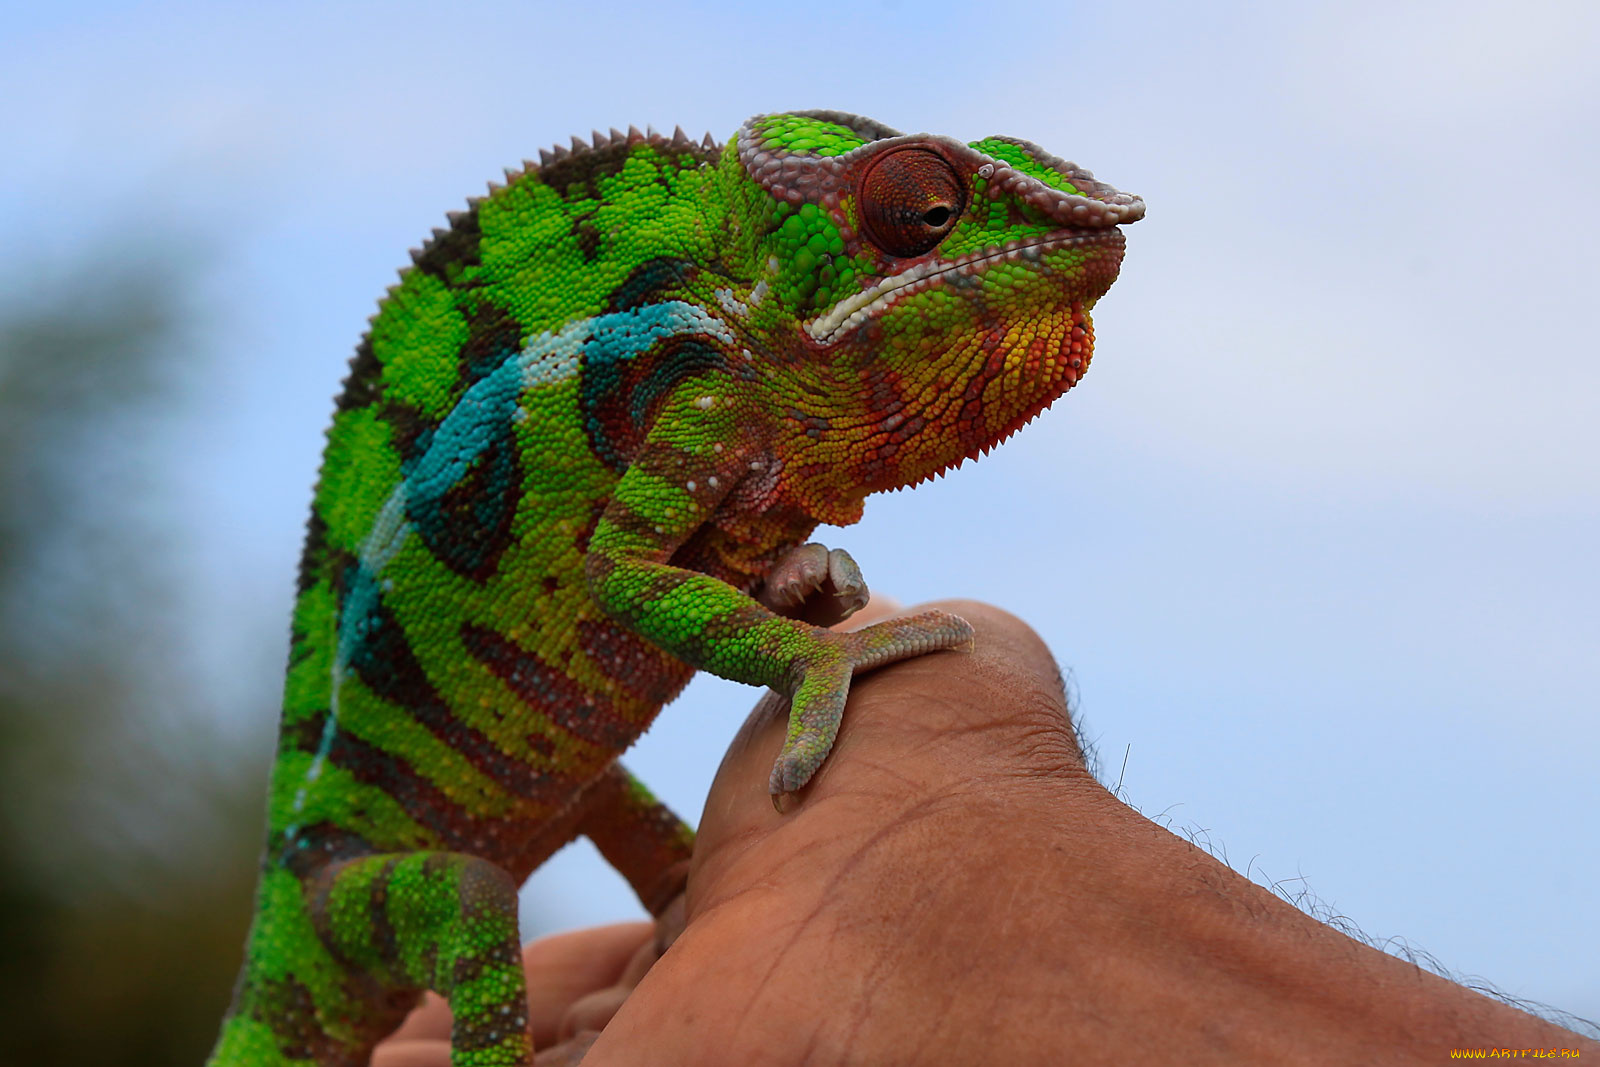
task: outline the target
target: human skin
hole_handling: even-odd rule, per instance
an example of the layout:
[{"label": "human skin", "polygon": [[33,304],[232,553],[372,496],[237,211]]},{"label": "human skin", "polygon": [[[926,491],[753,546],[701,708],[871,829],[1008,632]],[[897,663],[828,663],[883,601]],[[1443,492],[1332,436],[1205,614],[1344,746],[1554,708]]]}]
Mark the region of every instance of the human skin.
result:
[{"label": "human skin", "polygon": [[[752,1064],[1440,1063],[1456,1048],[1600,1051],[1600,1044],[1478,994],[1331,930],[1120,802],[1088,773],[1070,723],[1057,667],[1043,643],[1020,620],[980,603],[936,604],[961,615],[978,630],[972,651],[929,654],[857,679],[836,747],[794,811],[780,816],[767,793],[767,773],[783,740],[784,708],[768,694],[733,741],[708,798],[691,865],[681,937],[657,961],[650,924],[622,924],[543,939],[526,948],[531,1012],[541,1063],[626,1064]],[[447,1067],[448,1013],[432,997],[373,1057],[373,1067]]]}]

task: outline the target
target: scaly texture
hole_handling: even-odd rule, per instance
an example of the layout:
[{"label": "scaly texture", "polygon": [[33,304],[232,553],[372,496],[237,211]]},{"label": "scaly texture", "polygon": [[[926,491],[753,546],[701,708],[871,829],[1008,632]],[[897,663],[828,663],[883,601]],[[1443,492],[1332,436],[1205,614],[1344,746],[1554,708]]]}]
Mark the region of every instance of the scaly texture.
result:
[{"label": "scaly texture", "polygon": [[838,635],[790,616],[842,617],[866,601],[866,588],[848,555],[802,544],[817,523],[854,523],[868,493],[915,484],[1002,441],[1076,382],[1091,358],[1090,308],[1115,279],[1124,247],[1118,224],[1142,218],[1143,204],[1023,140],[905,136],[860,116],[820,111],[755,117],[726,146],[628,131],[557,149],[450,218],[383,301],[337,402],[302,562],[265,854],[247,957],[212,1065],[358,1064],[428,988],[451,1001],[456,1067],[531,1063],[516,925],[516,885],[577,833],[591,836],[655,912],[677,892],[693,835],[615,762],[698,667],[791,697],[790,733],[771,777],[775,798],[793,800],[829,752],[854,671],[967,641],[967,625],[937,612]]}]

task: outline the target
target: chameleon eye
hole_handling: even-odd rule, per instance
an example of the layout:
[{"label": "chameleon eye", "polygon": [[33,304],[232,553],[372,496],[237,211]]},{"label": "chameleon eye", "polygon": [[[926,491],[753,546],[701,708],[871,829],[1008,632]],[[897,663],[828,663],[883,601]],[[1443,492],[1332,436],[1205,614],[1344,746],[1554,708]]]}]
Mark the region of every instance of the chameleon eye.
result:
[{"label": "chameleon eye", "polygon": [[901,257],[919,256],[935,247],[954,226],[965,206],[965,186],[952,166],[936,152],[924,148],[908,147],[890,150],[876,158],[861,179],[859,190],[859,207],[863,226],[870,240],[890,255]]}]

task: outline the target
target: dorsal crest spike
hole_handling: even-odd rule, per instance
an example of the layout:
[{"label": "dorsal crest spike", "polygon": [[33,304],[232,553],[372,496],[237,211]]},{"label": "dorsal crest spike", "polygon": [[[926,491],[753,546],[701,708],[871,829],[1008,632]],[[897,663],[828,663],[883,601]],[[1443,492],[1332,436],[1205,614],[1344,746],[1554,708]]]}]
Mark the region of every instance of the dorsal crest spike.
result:
[{"label": "dorsal crest spike", "polygon": [[597,130],[591,130],[591,141],[595,149],[602,149],[609,146],[610,141],[607,135]]},{"label": "dorsal crest spike", "polygon": [[639,143],[646,140],[646,136],[638,130],[637,126],[630,124],[628,129],[627,140],[630,145]]},{"label": "dorsal crest spike", "polygon": [[578,136],[574,134],[571,138],[571,151],[575,154],[581,153],[589,151],[591,146]]},{"label": "dorsal crest spike", "polygon": [[615,127],[610,127],[609,132],[610,138],[613,143],[625,142],[629,140],[628,135],[621,132]]},{"label": "dorsal crest spike", "polygon": [[524,159],[522,162],[523,174],[536,173],[540,165],[530,159]]},{"label": "dorsal crest spike", "polygon": [[558,144],[553,146],[550,153],[554,161],[558,162],[567,158],[571,155],[570,149]]},{"label": "dorsal crest spike", "polygon": [[541,167],[550,167],[555,160],[555,158],[549,150],[541,148],[539,154]]},{"label": "dorsal crest spike", "polygon": [[675,127],[671,143],[674,148],[683,149],[687,149],[693,147],[680,124]]},{"label": "dorsal crest spike", "polygon": [[[446,217],[452,227],[459,225],[462,221],[468,217],[470,211],[462,210],[455,210],[446,212]],[[433,232],[435,238],[442,236],[445,231],[436,228]]]},{"label": "dorsal crest spike", "polygon": [[717,143],[714,139],[711,133],[707,131],[704,136],[701,143],[701,147],[709,151],[716,151],[719,147]]}]

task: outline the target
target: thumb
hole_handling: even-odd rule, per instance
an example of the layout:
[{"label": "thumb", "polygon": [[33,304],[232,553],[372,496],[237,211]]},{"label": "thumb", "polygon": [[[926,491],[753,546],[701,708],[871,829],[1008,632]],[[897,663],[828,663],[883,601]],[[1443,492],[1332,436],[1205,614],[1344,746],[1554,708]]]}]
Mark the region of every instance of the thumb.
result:
[{"label": "thumb", "polygon": [[1050,810],[1061,791],[1094,786],[1071,723],[1059,668],[1040,638],[1022,620],[991,606],[967,600],[924,605],[960,614],[977,630],[971,650],[935,652],[855,677],[839,735],[827,760],[803,793],[798,809],[782,816],[774,812],[767,789],[768,774],[784,740],[788,702],[768,692],[730,745],[712,788],[698,834],[690,890],[690,915],[725,892],[737,892],[746,877],[772,877],[771,866],[801,855],[816,873],[817,845],[826,838],[828,854],[844,861],[865,836],[936,807],[953,819],[939,833],[984,832],[983,819],[1012,817],[1027,809]]}]

